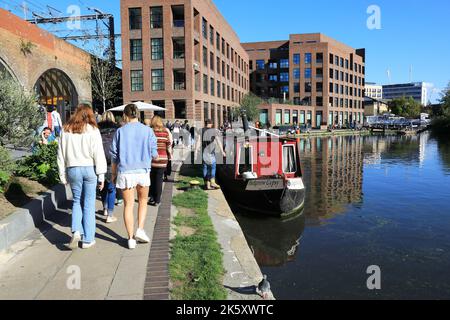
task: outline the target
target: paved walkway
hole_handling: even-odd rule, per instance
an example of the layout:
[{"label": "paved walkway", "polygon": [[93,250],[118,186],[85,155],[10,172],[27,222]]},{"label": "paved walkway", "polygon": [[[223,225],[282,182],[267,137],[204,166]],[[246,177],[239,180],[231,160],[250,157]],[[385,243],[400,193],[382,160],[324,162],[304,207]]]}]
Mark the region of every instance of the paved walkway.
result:
[{"label": "paved walkway", "polygon": [[[143,299],[147,265],[151,244],[138,244],[137,248],[132,251],[127,249],[126,233],[122,217],[123,207],[116,207],[115,214],[119,220],[114,224],[105,224],[103,215],[97,214],[97,223],[96,246],[88,250],[78,249],[74,251],[68,250],[64,245],[70,241],[70,230],[71,218],[66,208],[59,208],[59,212],[55,214],[52,223],[47,225],[43,232],[36,231],[24,240],[14,246],[11,253],[0,255],[0,299],[91,299],[95,300],[112,299]],[[145,230],[152,239],[157,212],[157,208],[149,207]],[[79,270],[81,286],[78,290],[76,276]],[[97,200],[97,209],[101,209],[101,204]],[[138,211],[136,202],[135,211]]]}]

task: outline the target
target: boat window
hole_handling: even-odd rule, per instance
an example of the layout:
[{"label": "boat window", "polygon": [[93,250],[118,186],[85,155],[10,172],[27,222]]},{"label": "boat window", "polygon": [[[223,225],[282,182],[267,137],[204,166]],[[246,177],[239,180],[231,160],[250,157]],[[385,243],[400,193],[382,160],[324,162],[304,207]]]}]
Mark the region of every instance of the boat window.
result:
[{"label": "boat window", "polygon": [[283,172],[286,173],[295,173],[297,170],[295,151],[294,145],[286,145],[288,146],[283,146]]},{"label": "boat window", "polygon": [[250,146],[246,148],[243,144],[240,149],[239,166],[239,174],[242,174],[246,172],[253,172],[253,159],[252,154],[253,148],[254,147]]}]

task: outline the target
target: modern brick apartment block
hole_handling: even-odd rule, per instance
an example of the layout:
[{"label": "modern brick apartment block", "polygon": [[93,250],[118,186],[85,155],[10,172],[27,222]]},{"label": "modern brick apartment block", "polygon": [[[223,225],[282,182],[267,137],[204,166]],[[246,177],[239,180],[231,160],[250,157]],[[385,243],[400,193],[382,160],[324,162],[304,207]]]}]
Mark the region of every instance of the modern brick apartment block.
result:
[{"label": "modern brick apartment block", "polygon": [[187,119],[191,121],[201,121],[211,118],[216,126],[222,124],[230,114],[232,108],[238,106],[242,98],[249,90],[249,72],[248,55],[242,47],[239,38],[222,16],[211,0],[121,0],[122,45],[123,55],[123,82],[124,102],[143,101],[165,107],[167,110],[164,115],[166,119]]},{"label": "modern brick apartment block", "polygon": [[250,88],[253,93],[267,100],[267,105],[260,106],[262,123],[269,121],[272,125],[289,124],[309,124],[314,128],[318,128],[332,125],[339,126],[348,126],[363,122],[364,112],[365,58],[365,49],[354,49],[320,33],[314,34],[293,34],[288,41],[278,41],[247,43],[242,44],[250,58]]}]

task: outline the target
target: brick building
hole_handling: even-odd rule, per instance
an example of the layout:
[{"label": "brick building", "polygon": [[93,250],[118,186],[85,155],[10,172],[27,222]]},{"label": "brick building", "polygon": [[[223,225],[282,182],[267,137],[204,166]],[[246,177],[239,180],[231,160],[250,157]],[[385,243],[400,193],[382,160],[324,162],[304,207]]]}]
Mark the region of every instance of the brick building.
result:
[{"label": "brick building", "polygon": [[232,108],[239,105],[241,99],[249,90],[249,72],[248,55],[242,47],[237,35],[225,20],[211,0],[121,0],[121,9],[123,64],[123,86],[124,102],[142,101],[149,102],[166,108],[165,119],[187,119],[200,122],[208,118],[213,120],[216,125],[220,125],[229,115]]},{"label": "brick building", "polygon": [[36,92],[41,105],[56,105],[64,121],[69,116],[79,102],[92,102],[91,84],[88,78],[91,72],[90,55],[86,52],[34,25],[27,22],[7,11],[0,9],[0,71],[4,71],[21,84],[26,90]]},{"label": "brick building", "polygon": [[320,33],[313,34],[292,34],[288,41],[278,41],[247,43],[242,44],[249,56],[250,80],[250,87],[252,92],[268,101],[261,108],[261,122],[269,122],[273,125],[286,124],[308,124],[315,128],[325,127],[330,125],[347,126],[356,123],[363,123],[364,115],[365,57],[365,50],[352,48]]}]

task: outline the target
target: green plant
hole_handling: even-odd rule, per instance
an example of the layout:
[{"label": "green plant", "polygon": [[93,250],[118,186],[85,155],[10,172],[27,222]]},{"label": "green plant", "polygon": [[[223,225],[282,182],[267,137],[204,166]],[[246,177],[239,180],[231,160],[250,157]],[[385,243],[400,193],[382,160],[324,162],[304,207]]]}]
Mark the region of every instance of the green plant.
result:
[{"label": "green plant", "polygon": [[35,95],[24,90],[23,87],[4,72],[0,72],[0,145],[12,144],[16,146],[28,146],[32,143],[35,133],[35,129],[43,124],[44,117],[40,112],[36,103],[36,99]]},{"label": "green plant", "polygon": [[259,115],[259,111],[258,106],[262,104],[264,101],[260,98],[252,93],[249,93],[242,98],[241,105],[240,107],[233,110],[234,116],[235,117],[239,117],[244,113],[246,114],[248,119],[252,121],[257,119]]},{"label": "green plant", "polygon": [[38,145],[35,150],[34,154],[26,158],[18,163],[18,168],[15,173],[19,176],[25,177],[39,182],[46,185],[51,186],[59,183],[59,173],[57,163],[57,158],[58,144],[55,142],[48,145]]},{"label": "green plant", "polygon": [[419,102],[415,101],[412,97],[406,98],[408,97],[400,97],[402,98],[398,98],[394,99],[388,104],[390,109],[393,114],[403,117],[410,118],[417,118],[420,114],[421,110],[421,106]]},{"label": "green plant", "polygon": [[27,56],[28,54],[32,54],[32,49],[37,46],[30,41],[25,42],[22,38],[19,46],[20,48],[20,50],[24,56]]},{"label": "green plant", "polygon": [[9,182],[15,167],[14,163],[11,159],[9,152],[4,148],[0,145],[0,193],[4,193]]}]

